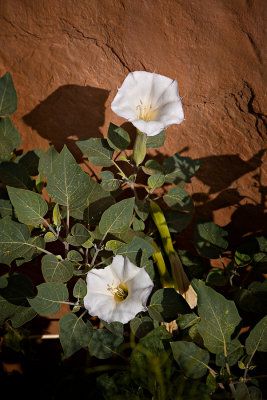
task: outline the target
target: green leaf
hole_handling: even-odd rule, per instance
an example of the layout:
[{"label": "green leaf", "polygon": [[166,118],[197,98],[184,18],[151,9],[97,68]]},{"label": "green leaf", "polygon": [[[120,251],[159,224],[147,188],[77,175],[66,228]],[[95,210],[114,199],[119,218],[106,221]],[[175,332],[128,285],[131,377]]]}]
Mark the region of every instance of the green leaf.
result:
[{"label": "green leaf", "polygon": [[224,270],[223,270],[219,268],[212,268],[212,269],[208,274],[206,279],[206,283],[209,285],[214,286],[223,286],[227,284],[227,278],[224,273]]},{"label": "green leaf", "polygon": [[65,302],[68,297],[68,290],[64,284],[47,283],[43,283],[37,286],[38,291],[37,295],[33,298],[28,298],[29,303],[38,314],[45,315],[55,315],[60,310],[61,306],[61,302]]},{"label": "green leaf", "polygon": [[240,289],[236,294],[235,299],[239,307],[248,312],[257,313],[261,314],[266,315],[267,311],[267,298],[266,294],[267,290],[267,280],[261,282],[256,282],[258,281],[253,282],[249,285],[248,289]]},{"label": "green leaf", "polygon": [[[237,339],[232,340],[234,341],[228,342],[226,343],[226,347],[227,361],[229,365],[230,366],[231,366],[235,365],[242,356],[243,354],[243,347],[239,340]],[[226,363],[225,362],[225,352],[223,351],[221,352],[216,354],[216,365],[221,367],[225,367]]]},{"label": "green leaf", "polygon": [[142,169],[144,173],[148,175],[152,175],[158,173],[163,173],[163,167],[156,161],[152,159],[153,160],[148,160],[145,164],[145,166],[142,166]]},{"label": "green leaf", "polygon": [[205,270],[205,266],[203,262],[202,258],[199,257],[185,250],[179,250],[178,252],[185,271],[190,280],[194,279],[192,278],[202,279]]},{"label": "green leaf", "polygon": [[15,259],[19,257],[23,257],[29,250],[35,248],[30,239],[30,231],[28,226],[18,223],[8,219],[2,219],[0,222],[0,252],[1,262],[8,265]]},{"label": "green leaf", "polygon": [[182,341],[172,342],[171,346],[173,354],[175,360],[183,371],[186,376],[193,379],[198,379],[205,375],[207,371],[210,357],[208,352],[200,348],[195,343]]},{"label": "green leaf", "polygon": [[236,387],[236,391],[235,398],[237,400],[261,400],[263,399],[262,394],[260,389],[254,386],[252,386],[248,387],[244,382],[239,382]]},{"label": "green leaf", "polygon": [[66,260],[62,260],[58,259],[55,255],[49,254],[45,255],[42,259],[42,265],[41,267],[43,276],[46,282],[55,283],[63,283],[68,281],[72,278],[73,274],[73,266],[71,262]]},{"label": "green leaf", "polygon": [[196,223],[194,237],[194,244],[196,249],[200,255],[207,258],[214,259],[219,258],[222,252],[226,250],[228,246],[227,238],[228,234],[225,230],[213,222],[202,218],[197,218]]},{"label": "green leaf", "polygon": [[107,242],[105,246],[105,250],[110,251],[116,252],[118,249],[124,245],[124,243],[120,241],[115,240],[111,240]]},{"label": "green leaf", "polygon": [[245,345],[247,353],[250,355],[256,352],[257,351],[267,352],[267,316],[263,317],[252,330],[246,340]]},{"label": "green leaf", "polygon": [[130,137],[129,135],[123,128],[119,127],[112,123],[110,123],[108,131],[108,138],[107,138],[109,146],[114,149],[119,151],[124,150],[129,146],[130,142]]},{"label": "green leaf", "polygon": [[166,132],[162,131],[158,134],[153,136],[148,136],[147,138],[146,147],[149,148],[156,149],[163,146],[165,141],[165,133]]},{"label": "green leaf", "polygon": [[8,185],[14,187],[25,189],[28,189],[31,185],[31,181],[29,176],[27,172],[24,167],[12,162],[2,162],[0,165],[0,171],[1,181],[4,185]]},{"label": "green leaf", "polygon": [[114,178],[114,174],[110,171],[103,171],[99,173],[102,180],[101,185],[105,191],[113,191],[117,190],[120,186],[120,182],[119,180]]},{"label": "green leaf", "polygon": [[145,229],[145,225],[143,221],[135,217],[134,216],[133,224],[132,224],[134,232],[135,231],[143,231]]},{"label": "green leaf", "polygon": [[17,97],[16,92],[11,75],[8,71],[0,80],[0,117],[5,117],[14,113],[17,109]]},{"label": "green leaf", "polygon": [[100,359],[106,359],[110,357],[114,354],[116,349],[120,346],[123,341],[123,338],[119,336],[115,335],[111,332],[107,330],[104,330],[98,329],[93,331],[93,335],[89,346],[89,351],[91,355],[96,357]]},{"label": "green leaf", "polygon": [[78,223],[77,223],[72,227],[71,231],[71,235],[68,235],[67,239],[67,242],[74,246],[80,246],[87,241],[90,237],[91,236],[89,232],[82,224]]},{"label": "green leaf", "polygon": [[158,188],[156,187],[161,187],[164,183],[165,179],[164,175],[161,173],[156,173],[150,176],[149,177],[147,182],[149,187],[153,189]]},{"label": "green leaf", "polygon": [[152,331],[155,327],[155,323],[154,322],[150,317],[146,316],[142,316],[140,317],[136,317],[130,321],[130,327],[132,331],[137,338],[142,338],[147,334]]},{"label": "green leaf", "polygon": [[192,198],[190,196],[187,191],[182,188],[178,187],[172,187],[168,192],[168,194],[163,197],[164,200],[167,205],[172,208],[182,211],[188,211],[193,212],[194,210],[194,206]]},{"label": "green leaf", "polygon": [[92,337],[93,333],[93,326],[88,320],[86,324],[81,318],[78,318],[75,314],[70,313],[63,315],[59,322],[59,334],[60,340],[64,353],[65,357],[69,357],[82,348],[88,346]]},{"label": "green leaf", "polygon": [[249,265],[251,262],[255,253],[257,252],[258,248],[258,244],[256,239],[255,238],[251,238],[251,239],[246,241],[241,245],[238,247],[234,255],[236,264],[240,267]]},{"label": "green leaf", "polygon": [[33,176],[38,175],[38,166],[40,158],[40,157],[43,153],[43,149],[37,149],[35,150],[29,151],[21,156],[17,157],[15,160],[16,164],[17,162],[20,166],[22,165],[30,176]]},{"label": "green leaf", "polygon": [[58,204],[71,208],[75,208],[83,205],[88,197],[90,191],[89,176],[79,167],[74,158],[65,145],[61,153],[56,158],[53,164],[53,173],[47,176],[47,187],[46,189],[50,197]]},{"label": "green leaf", "polygon": [[57,240],[57,238],[53,233],[49,231],[50,232],[46,232],[45,236],[44,234],[44,239],[46,243],[48,243],[53,242]]},{"label": "green leaf", "polygon": [[[220,294],[208,287],[201,281],[199,281],[197,290],[198,300],[198,310],[201,320],[198,326],[198,330],[204,341],[205,347],[211,352],[216,354],[221,353],[225,348],[227,352],[227,343],[231,342],[237,334],[237,328],[239,327],[241,320],[234,302],[226,299]],[[228,354],[224,355],[228,357]]]},{"label": "green leaf", "polygon": [[134,208],[135,210],[137,215],[144,221],[146,220],[149,214],[149,202],[146,200],[142,200],[136,199]]},{"label": "green leaf", "polygon": [[30,279],[26,275],[20,274],[15,274],[8,277],[0,277],[0,325],[3,325],[5,321],[10,319],[14,328],[18,328],[36,316],[36,312],[31,308],[26,298],[33,295],[33,285]]},{"label": "green leaf", "polygon": [[67,257],[70,261],[77,262],[83,261],[83,257],[82,256],[79,252],[75,250],[72,250],[67,253]]},{"label": "green leaf", "polygon": [[[258,272],[259,273],[267,273],[267,254],[262,252],[260,252],[253,255],[253,265],[254,271]],[[1,204],[0,207],[1,208]],[[1,213],[1,210],[0,211]]]},{"label": "green leaf", "polygon": [[176,319],[179,314],[189,313],[191,309],[185,299],[172,288],[166,288],[164,289],[159,289],[152,295],[150,303],[148,310],[150,317],[155,320],[161,322],[170,322]]},{"label": "green leaf", "polygon": [[190,182],[196,171],[199,169],[201,162],[200,160],[194,160],[188,157],[182,157],[177,153],[169,158],[164,160],[163,165],[163,170],[165,177],[165,182],[177,184],[181,181]]},{"label": "green leaf", "polygon": [[146,266],[149,256],[150,257],[154,254],[155,250],[153,246],[147,241],[143,239],[138,237],[134,237],[134,239],[129,243],[123,245],[114,253],[117,255],[122,255],[129,258],[131,262],[138,266],[142,267]]},{"label": "green leaf", "polygon": [[7,186],[8,193],[12,204],[14,208],[19,221],[28,225],[32,225],[34,226],[39,224],[43,222],[43,218],[48,211],[48,207],[46,202],[40,194],[33,192],[29,190],[21,189],[16,188]]},{"label": "green leaf", "polygon": [[107,329],[112,333],[117,336],[122,337],[123,337],[124,331],[124,325],[120,322],[116,321],[114,322],[108,323],[105,321],[101,320],[101,321],[105,327]]},{"label": "green leaf", "polygon": [[0,214],[1,218],[7,217],[11,217],[13,212],[11,202],[9,200],[1,199],[0,200]]},{"label": "green leaf", "polygon": [[187,314],[181,315],[179,315],[177,321],[177,325],[180,330],[185,330],[194,326],[199,323],[200,319],[195,313],[192,312]]},{"label": "green leaf", "polygon": [[188,226],[192,219],[192,214],[188,213],[186,213],[174,210],[167,210],[163,212],[168,226],[171,233],[179,233],[185,229]]},{"label": "green leaf", "polygon": [[0,139],[5,138],[9,139],[11,141],[12,145],[12,151],[20,146],[21,142],[21,139],[19,133],[15,128],[12,122],[9,117],[5,117],[7,118],[1,118],[0,121]]},{"label": "green leaf", "polygon": [[12,157],[13,145],[11,140],[7,138],[1,138],[0,136],[0,162],[3,161],[7,161],[11,160]]},{"label": "green leaf", "polygon": [[46,152],[41,154],[40,156],[38,169],[40,174],[46,178],[47,180],[48,176],[52,175],[55,169],[54,164],[59,154],[55,149],[53,145],[46,151]]},{"label": "green leaf", "polygon": [[117,203],[108,208],[102,215],[99,225],[100,233],[105,234],[106,232],[115,233],[120,233],[124,232],[129,228],[131,221],[133,213],[134,204],[135,198],[128,198]]},{"label": "green leaf", "polygon": [[86,154],[90,162],[97,166],[101,166],[106,167],[113,165],[112,159],[114,151],[109,145],[106,139],[95,138],[91,138],[86,140],[75,142],[84,155]]},{"label": "green leaf", "polygon": [[79,278],[75,284],[73,290],[73,296],[77,298],[84,298],[86,296],[87,292],[87,286],[85,282],[82,278]]}]

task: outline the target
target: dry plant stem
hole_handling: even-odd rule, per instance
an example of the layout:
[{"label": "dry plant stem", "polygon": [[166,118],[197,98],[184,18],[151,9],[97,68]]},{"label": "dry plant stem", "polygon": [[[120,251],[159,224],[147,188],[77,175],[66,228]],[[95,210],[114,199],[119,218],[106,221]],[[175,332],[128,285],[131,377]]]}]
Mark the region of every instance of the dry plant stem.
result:
[{"label": "dry plant stem", "polygon": [[[70,213],[69,206],[67,206],[66,219],[66,237],[67,237],[69,233],[70,223]],[[65,247],[65,255],[66,257],[69,250],[69,244],[66,240],[64,243]]]},{"label": "dry plant stem", "polygon": [[96,248],[96,250],[92,260],[90,264],[90,267],[93,267],[95,263],[97,257],[99,253],[102,249],[102,246],[104,241],[106,237],[108,232],[106,232],[103,237],[100,243],[98,248]]},{"label": "dry plant stem", "polygon": [[224,349],[225,363],[226,369],[229,376],[229,387],[233,396],[233,398],[236,398],[236,393],[235,386],[234,386],[231,374],[230,368],[227,357],[225,345],[224,344]]},{"label": "dry plant stem", "polygon": [[62,242],[66,248],[66,244],[67,242],[62,239],[59,235],[59,231],[56,232],[48,222],[43,218],[42,219],[43,221],[48,228],[58,240]]},{"label": "dry plant stem", "polygon": [[247,375],[251,361],[252,361],[252,357],[253,358],[256,351],[256,349],[251,355],[245,368],[244,375],[243,377],[245,381],[246,379],[247,381]]}]

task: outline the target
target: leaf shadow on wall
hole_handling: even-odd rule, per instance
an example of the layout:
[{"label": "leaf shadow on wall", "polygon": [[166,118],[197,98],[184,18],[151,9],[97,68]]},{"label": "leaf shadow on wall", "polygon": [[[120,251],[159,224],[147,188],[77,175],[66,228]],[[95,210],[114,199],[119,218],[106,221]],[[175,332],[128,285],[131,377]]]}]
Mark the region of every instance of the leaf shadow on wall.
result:
[{"label": "leaf shadow on wall", "polygon": [[93,137],[103,137],[99,128],[104,125],[105,119],[105,104],[109,94],[109,91],[102,89],[89,86],[65,85],[60,87],[38,105],[28,114],[23,117],[24,122],[32,128],[37,131],[39,135],[49,141],[50,145],[54,145],[57,151],[61,150],[65,143],[79,163],[81,161],[82,153],[75,144],[75,140],[84,140]]}]

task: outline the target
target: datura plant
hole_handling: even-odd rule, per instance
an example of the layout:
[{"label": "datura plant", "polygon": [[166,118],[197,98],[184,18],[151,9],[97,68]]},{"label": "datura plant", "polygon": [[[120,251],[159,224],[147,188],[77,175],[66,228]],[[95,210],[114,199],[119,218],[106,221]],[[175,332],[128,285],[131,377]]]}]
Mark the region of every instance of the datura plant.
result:
[{"label": "datura plant", "polygon": [[[70,358],[74,353],[87,351],[92,366],[94,358],[102,359],[111,358],[116,368],[96,377],[104,399],[238,399],[261,399],[261,384],[267,372],[263,353],[267,351],[266,283],[263,273],[267,273],[267,241],[265,236],[248,237],[235,249],[229,243],[227,231],[213,222],[195,214],[194,202],[186,189],[200,166],[199,160],[176,153],[160,162],[150,156],[150,149],[158,149],[164,145],[165,129],[184,120],[184,112],[176,81],[154,73],[136,71],[129,74],[118,91],[111,105],[113,112],[133,123],[137,135],[132,139],[126,130],[111,123],[105,138],[90,138],[75,142],[93,172],[94,166],[103,167],[100,173],[91,176],[79,165],[66,145],[59,153],[52,145],[45,153],[42,149],[34,149],[24,154],[18,151],[21,139],[10,118],[17,108],[17,97],[11,75],[7,72],[0,80],[0,323],[2,327],[2,345],[21,350],[24,326],[30,333],[32,320],[38,315],[53,316],[59,312],[63,303],[65,311],[59,321],[59,338],[65,358]],[[179,240],[188,224],[193,234],[186,249],[179,248]],[[179,125],[171,130],[179,143]],[[217,267],[211,267],[211,260],[215,260]]]}]

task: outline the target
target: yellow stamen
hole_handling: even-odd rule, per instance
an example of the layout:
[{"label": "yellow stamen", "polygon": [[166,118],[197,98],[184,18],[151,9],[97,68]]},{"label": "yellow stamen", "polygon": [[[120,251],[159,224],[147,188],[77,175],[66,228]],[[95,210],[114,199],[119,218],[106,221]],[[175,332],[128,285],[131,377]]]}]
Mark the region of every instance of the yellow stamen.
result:
[{"label": "yellow stamen", "polygon": [[148,122],[149,121],[155,120],[157,112],[153,109],[151,104],[147,105],[144,105],[142,101],[143,100],[140,100],[140,104],[136,107],[137,111],[137,118]]},{"label": "yellow stamen", "polygon": [[123,301],[127,298],[128,294],[128,289],[126,285],[122,283],[120,283],[117,287],[113,285],[108,284],[108,291],[109,291],[114,295],[114,299],[119,302]]}]

